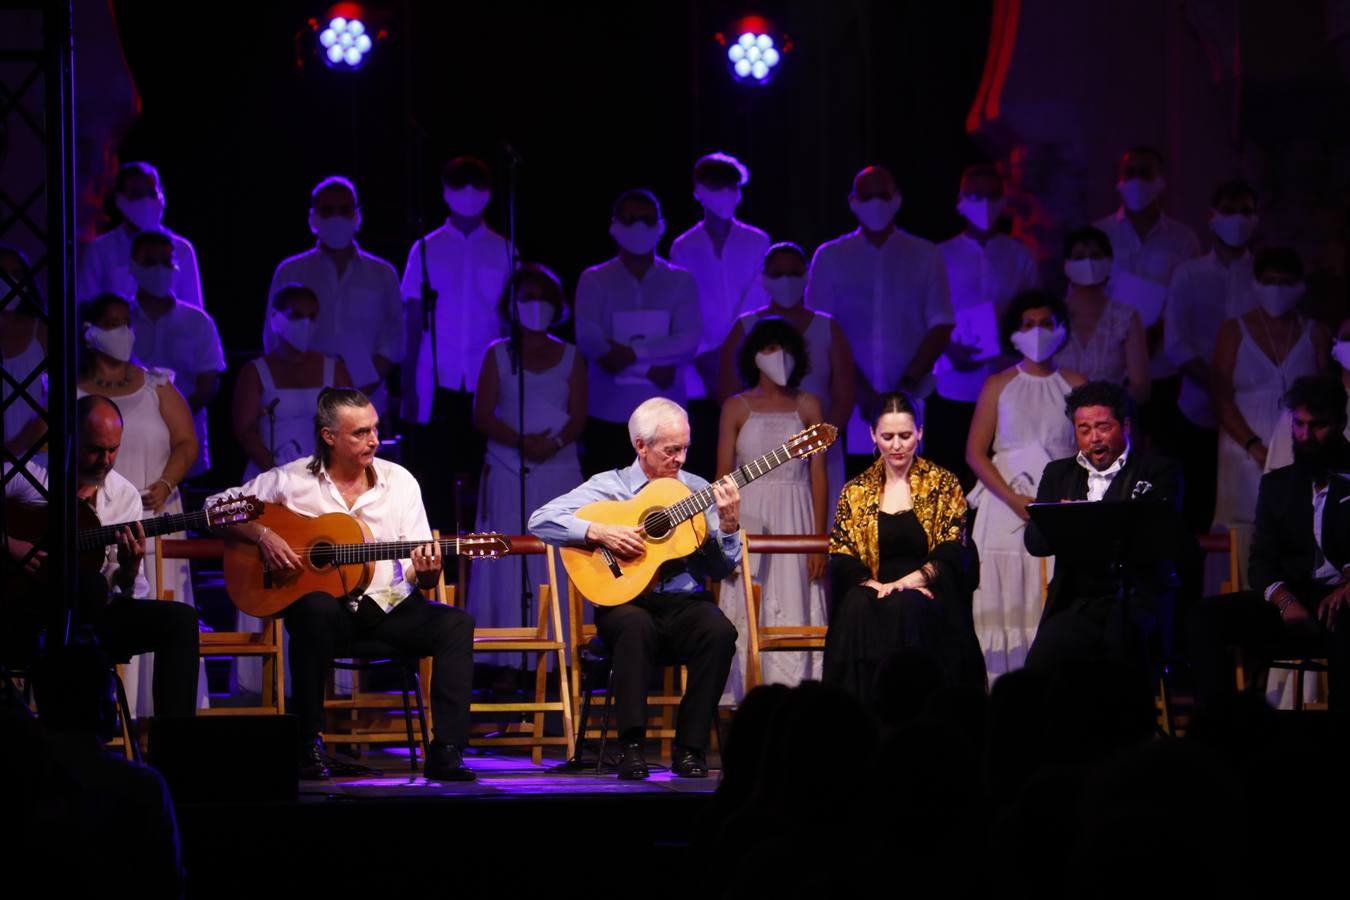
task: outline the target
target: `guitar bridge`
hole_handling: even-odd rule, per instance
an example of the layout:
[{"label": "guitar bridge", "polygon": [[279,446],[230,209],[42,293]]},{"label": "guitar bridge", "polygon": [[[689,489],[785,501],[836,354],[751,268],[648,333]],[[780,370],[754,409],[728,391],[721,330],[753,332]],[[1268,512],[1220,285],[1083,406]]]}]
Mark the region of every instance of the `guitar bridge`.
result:
[{"label": "guitar bridge", "polygon": [[622,577],[623,573],[612,553],[607,548],[602,546],[600,549],[602,556],[606,562],[609,569],[614,578],[618,579]]}]

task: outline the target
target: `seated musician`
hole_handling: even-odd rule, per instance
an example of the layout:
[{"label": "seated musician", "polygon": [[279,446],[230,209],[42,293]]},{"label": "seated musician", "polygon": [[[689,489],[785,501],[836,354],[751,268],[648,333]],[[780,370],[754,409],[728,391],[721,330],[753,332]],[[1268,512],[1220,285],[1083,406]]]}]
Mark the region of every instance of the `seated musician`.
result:
[{"label": "seated musician", "polygon": [[[1176,596],[1177,564],[1195,545],[1184,539],[1180,524],[1182,488],[1179,466],[1171,460],[1130,444],[1130,397],[1121,385],[1097,380],[1079,386],[1066,396],[1066,413],[1072,423],[1079,452],[1076,456],[1051,461],[1045,468],[1037,490],[1036,502],[1149,500],[1166,502],[1177,511],[1174,559],[1151,562],[1126,562],[1122,570],[1128,581],[1099,559],[1077,560],[1063,554],[1057,556],[1041,622],[1026,659],[1027,668],[1049,670],[1075,661],[1108,661],[1151,674],[1170,650],[1172,604]],[[1033,520],[1027,523],[1023,542],[1032,556],[1053,556],[1054,550]],[[1128,596],[1121,596],[1123,586],[1129,589]]]},{"label": "seated musician", "polygon": [[[462,752],[469,738],[473,658],[472,653],[473,620],[466,612],[427,600],[420,592],[437,585],[443,560],[437,543],[429,542],[414,549],[410,559],[375,561],[373,577],[365,594],[356,598],[312,592],[298,598],[282,613],[290,639],[289,660],[292,677],[292,710],[299,724],[301,775],[307,779],[327,778],[329,773],[320,736],[325,685],[333,659],[350,652],[353,641],[370,640],[390,645],[399,652],[432,657],[431,704],[435,738],[426,749],[425,776],[433,781],[473,780],[475,774],[463,765]],[[324,388],[317,400],[314,455],[261,473],[245,485],[220,496],[252,494],[264,502],[280,504],[303,516],[345,513],[365,522],[376,541],[415,540],[431,534],[417,480],[403,466],[377,458],[379,415],[366,394],[351,388]],[[261,522],[230,527],[231,536],[256,543],[267,567],[273,570],[299,569],[303,562],[288,542]]]},{"label": "seated musician", "polygon": [[[76,455],[77,498],[92,508],[99,522],[111,525],[131,523],[118,531],[117,544],[106,549],[99,579],[83,578],[71,633],[89,628],[110,660],[126,659],[138,653],[156,653],[153,681],[154,710],[157,715],[182,716],[194,715],[197,692],[199,639],[196,612],[189,604],[148,600],[149,587],[144,571],[145,536],[139,521],[144,514],[140,491],[113,469],[122,440],[123,426],[121,412],[111,399],[91,394],[76,401],[77,450]],[[0,653],[6,661],[30,662],[36,653],[39,632],[53,621],[43,600],[52,590],[36,587],[29,596],[14,590],[0,601]],[[46,506],[46,499],[33,482],[47,488],[47,471],[31,461],[26,466],[32,482],[19,471],[5,485],[6,500],[30,506]],[[46,564],[47,552],[40,551],[25,562],[32,544],[8,534],[6,550],[12,560],[37,576]]]},{"label": "seated musician", "polygon": [[[708,538],[693,555],[666,564],[649,590],[625,605],[596,608],[595,620],[599,636],[611,653],[617,721],[622,748],[617,774],[623,779],[643,779],[650,773],[644,755],[646,693],[653,666],[660,657],[678,657],[688,668],[687,688],[678,713],[671,771],[682,777],[707,777],[706,746],[720,696],[729,673],[737,632],[703,587],[706,578],[719,580],[733,572],[740,558],[739,490],[729,478],[713,486],[716,509],[705,511]],[[646,551],[640,527],[591,522],[576,516],[579,508],[600,500],[631,500],[650,479],[676,478],[695,492],[707,486],[706,480],[681,470],[691,441],[687,413],[675,402],[657,396],[641,403],[629,417],[628,430],[638,458],[627,468],[600,472],[578,487],[533,512],[528,530],[551,545],[606,546],[619,560],[634,559]]]}]

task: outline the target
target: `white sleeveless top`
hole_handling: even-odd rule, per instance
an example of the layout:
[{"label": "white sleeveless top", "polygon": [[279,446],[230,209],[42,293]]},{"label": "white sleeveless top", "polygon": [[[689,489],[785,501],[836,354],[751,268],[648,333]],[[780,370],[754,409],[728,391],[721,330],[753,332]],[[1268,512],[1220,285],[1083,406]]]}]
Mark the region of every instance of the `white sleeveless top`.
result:
[{"label": "white sleeveless top", "polygon": [[[264,444],[272,448],[275,466],[280,466],[313,453],[314,425],[317,398],[322,388],[333,385],[337,358],[333,356],[324,356],[321,385],[298,388],[277,388],[265,356],[251,361],[261,383],[261,409],[258,421],[260,435]],[[242,479],[246,482],[261,472],[255,463],[250,459]],[[277,403],[270,418],[267,409],[272,402]]]},{"label": "white sleeveless top", "polygon": [[[525,434],[547,431],[553,435],[559,434],[569,421],[568,406],[570,394],[569,377],[574,364],[576,349],[574,345],[565,343],[562,357],[558,364],[542,372],[525,371],[525,389],[528,399],[525,408]],[[497,368],[499,388],[494,416],[514,429],[519,421],[520,401],[517,377],[512,371],[509,353],[509,340],[503,339],[493,343],[488,350]],[[490,462],[514,472],[518,470],[519,461],[518,448],[488,440],[487,455]],[[575,443],[563,448],[546,462],[530,465],[531,470],[558,464],[564,465],[576,459]]]}]

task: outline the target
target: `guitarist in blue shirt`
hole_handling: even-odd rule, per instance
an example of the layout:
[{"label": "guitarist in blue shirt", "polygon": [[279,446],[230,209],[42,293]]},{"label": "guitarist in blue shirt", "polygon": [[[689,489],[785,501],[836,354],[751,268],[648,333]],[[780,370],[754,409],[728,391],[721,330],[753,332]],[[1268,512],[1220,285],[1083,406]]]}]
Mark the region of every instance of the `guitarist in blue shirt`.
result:
[{"label": "guitarist in blue shirt", "polygon": [[[716,508],[705,511],[708,537],[694,554],[663,564],[651,588],[627,604],[596,608],[596,627],[612,658],[615,705],[622,750],[617,772],[621,779],[644,779],[650,774],[644,755],[646,691],[653,665],[662,658],[679,658],[688,668],[687,688],[678,712],[672,770],[678,777],[707,777],[706,746],[720,696],[729,673],[737,632],[703,587],[705,578],[720,580],[736,569],[742,551],[739,530],[739,490],[730,478],[711,486]],[[657,396],[638,405],[627,423],[637,458],[630,467],[600,472],[577,488],[533,512],[528,529],[543,541],[560,546],[603,546],[619,560],[634,559],[647,551],[641,526],[608,524],[578,518],[578,509],[598,501],[632,499],[651,479],[675,478],[696,493],[709,485],[701,478],[681,470],[691,441],[687,413],[675,402]]]}]

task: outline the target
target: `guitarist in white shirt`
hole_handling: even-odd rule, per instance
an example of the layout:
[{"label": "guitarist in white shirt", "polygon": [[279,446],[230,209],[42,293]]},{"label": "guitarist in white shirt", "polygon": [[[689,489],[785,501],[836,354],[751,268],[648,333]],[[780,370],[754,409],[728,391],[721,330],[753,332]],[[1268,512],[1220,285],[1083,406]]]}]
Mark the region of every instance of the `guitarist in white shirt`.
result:
[{"label": "guitarist in white shirt", "polygon": [[[299,724],[301,775],[311,780],[330,776],[320,738],[324,687],[333,659],[341,656],[354,640],[373,640],[393,646],[400,652],[432,657],[431,707],[435,734],[426,751],[425,777],[434,781],[473,781],[474,773],[462,764],[462,750],[469,738],[473,659],[472,654],[473,618],[461,610],[427,600],[418,590],[436,586],[443,561],[438,544],[431,542],[415,547],[410,559],[377,561],[369,587],[359,599],[339,598],[324,592],[308,592],[282,613],[290,639],[289,659],[292,676],[292,707]],[[379,443],[379,415],[366,394],[351,388],[324,388],[317,401],[315,454],[262,473],[243,486],[217,497],[253,494],[266,503],[278,503],[305,517],[340,512],[362,520],[376,541],[414,540],[431,534],[419,485],[407,468],[375,456]],[[300,568],[301,558],[276,532],[257,522],[229,528],[230,537],[256,542],[269,570]]]},{"label": "guitarist in white shirt", "polygon": [[[737,632],[704,588],[704,578],[719,580],[734,572],[742,551],[739,532],[739,490],[730,478],[712,486],[716,507],[705,512],[708,537],[696,553],[664,565],[651,589],[624,605],[596,608],[595,619],[599,635],[611,654],[617,724],[623,749],[617,772],[621,779],[644,779],[650,774],[644,755],[646,691],[652,667],[660,657],[677,656],[688,668],[687,688],[678,712],[671,770],[680,777],[707,778],[706,746],[718,702],[730,669]],[[632,559],[646,551],[639,527],[589,522],[575,515],[579,509],[595,501],[632,499],[650,479],[676,478],[696,493],[708,485],[704,479],[682,470],[691,437],[686,411],[670,399],[656,397],[639,404],[628,420],[629,436],[638,457],[630,467],[600,472],[580,486],[533,512],[528,529],[543,541],[557,545],[602,545],[621,560]]]},{"label": "guitarist in white shirt", "polygon": [[[101,524],[130,523],[119,531],[117,543],[107,549],[100,572],[105,583],[85,577],[74,625],[91,627],[105,652],[114,660],[150,652],[157,654],[152,680],[155,714],[186,717],[195,714],[199,665],[197,612],[186,603],[146,600],[149,589],[143,566],[145,536],[139,521],[145,514],[139,490],[113,469],[122,440],[123,424],[120,411],[112,399],[92,394],[77,400],[77,498],[92,507]],[[32,650],[38,632],[47,622],[42,601],[51,589],[35,586],[30,596],[7,596],[0,605],[7,659],[11,650]],[[46,506],[46,499],[33,483],[48,486],[47,471],[31,461],[25,466],[32,480],[18,472],[5,483],[5,499],[29,506]],[[6,534],[6,552],[18,564],[28,557],[31,544]],[[24,564],[30,574],[39,576],[48,555],[40,550]],[[28,647],[8,647],[16,639]]]}]

